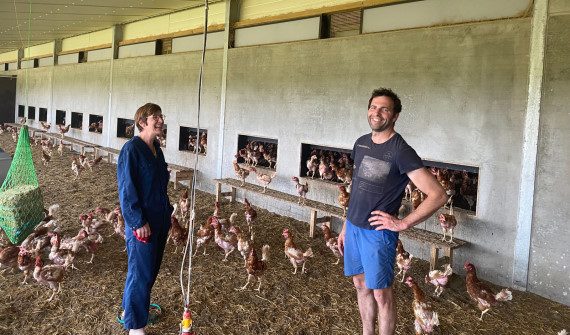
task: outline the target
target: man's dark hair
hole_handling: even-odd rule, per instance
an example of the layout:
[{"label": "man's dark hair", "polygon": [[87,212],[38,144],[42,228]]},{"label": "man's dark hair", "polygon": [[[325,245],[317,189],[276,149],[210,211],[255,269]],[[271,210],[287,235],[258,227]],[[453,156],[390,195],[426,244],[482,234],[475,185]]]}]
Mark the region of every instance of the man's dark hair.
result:
[{"label": "man's dark hair", "polygon": [[397,94],[392,91],[391,89],[385,88],[380,88],[374,90],[369,100],[368,107],[369,109],[373,99],[376,97],[382,96],[386,96],[392,99],[394,104],[394,112],[397,114],[401,112],[402,108],[401,101],[397,95]]}]

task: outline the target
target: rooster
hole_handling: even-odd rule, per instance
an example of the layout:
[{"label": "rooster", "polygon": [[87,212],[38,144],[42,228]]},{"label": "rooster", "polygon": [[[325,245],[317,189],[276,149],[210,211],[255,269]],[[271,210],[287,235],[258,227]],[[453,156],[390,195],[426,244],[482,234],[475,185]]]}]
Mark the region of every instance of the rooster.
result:
[{"label": "rooster", "polygon": [[424,293],[413,279],[412,277],[407,277],[405,283],[413,290],[414,300],[412,304],[415,317],[415,331],[416,335],[427,334],[433,333],[435,326],[439,326],[438,313],[434,311],[430,302],[426,300]]},{"label": "rooster", "polygon": [[254,247],[251,247],[246,262],[246,268],[248,275],[247,281],[245,285],[238,290],[245,290],[249,284],[251,279],[255,277],[258,281],[258,287],[254,290],[260,291],[261,283],[261,277],[266,269],[269,258],[269,245],[264,245],[262,248],[262,256],[261,260],[259,260]]},{"label": "rooster", "polygon": [[259,172],[258,172],[256,168],[252,167],[249,169],[256,174],[256,177],[260,184],[262,185],[263,189],[262,193],[265,193],[266,191],[267,186],[271,183],[272,179],[276,176],[277,172],[275,172],[270,175]]},{"label": "rooster", "polygon": [[397,242],[396,255],[396,264],[400,271],[399,271],[397,275],[398,275],[402,274],[402,278],[401,280],[403,283],[405,276],[406,272],[410,269],[413,256],[406,251],[405,250],[401,241],[402,240],[398,240]]},{"label": "rooster", "polygon": [[433,284],[436,288],[434,294],[438,297],[440,296],[448,282],[449,278],[452,273],[452,269],[450,264],[443,265],[443,271],[438,270],[434,270],[430,271],[428,275],[425,276],[425,282]]},{"label": "rooster", "polygon": [[338,245],[338,238],[336,237],[332,237],[332,233],[330,227],[329,228],[330,223],[324,223],[321,227],[326,245],[333,253],[337,260],[334,264],[335,265],[339,263],[342,256],[339,250]]},{"label": "rooster", "polygon": [[512,300],[512,292],[508,289],[503,289],[498,293],[494,295],[493,291],[481,282],[479,280],[476,275],[476,270],[474,265],[466,261],[464,267],[467,272],[466,279],[466,285],[467,291],[472,300],[476,302],[478,307],[482,312],[479,319],[482,321],[483,315],[489,311],[494,304],[495,306],[498,301],[507,301]]},{"label": "rooster", "polygon": [[310,247],[304,252],[295,245],[293,241],[293,236],[289,229],[284,229],[282,234],[285,239],[284,248],[285,255],[288,257],[291,263],[294,267],[294,271],[293,274],[296,274],[298,267],[298,265],[302,265],[301,274],[305,273],[306,271],[305,267],[307,259],[310,257],[313,257],[313,253]]},{"label": "rooster", "polygon": [[249,176],[250,171],[247,169],[240,167],[236,160],[233,161],[233,166],[235,174],[242,182],[240,186],[244,186],[246,178]]},{"label": "rooster", "polygon": [[40,255],[36,255],[35,266],[33,276],[37,282],[48,286],[53,292],[51,296],[47,301],[51,301],[55,295],[57,293],[61,291],[61,283],[64,277],[65,269],[63,266],[55,265],[48,265],[44,267]]},{"label": "rooster", "polygon": [[304,184],[301,184],[298,177],[294,176],[290,179],[295,183],[296,190],[299,196],[298,204],[299,202],[299,204],[303,203],[304,205],[306,198],[306,193],[307,195],[309,189],[308,187],[308,183]]}]

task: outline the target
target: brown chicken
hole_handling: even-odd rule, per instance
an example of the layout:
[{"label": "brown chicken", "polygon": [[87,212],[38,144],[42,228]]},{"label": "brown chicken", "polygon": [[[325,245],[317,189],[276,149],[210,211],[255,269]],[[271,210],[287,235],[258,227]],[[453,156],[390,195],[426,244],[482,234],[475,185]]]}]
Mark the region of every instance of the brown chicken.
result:
[{"label": "brown chicken", "polygon": [[467,272],[466,277],[466,288],[469,295],[477,304],[478,308],[482,311],[479,319],[482,321],[483,315],[489,311],[491,307],[501,301],[507,301],[512,300],[512,292],[508,289],[503,289],[498,293],[494,295],[493,291],[477,279],[475,266],[467,261],[464,266],[464,267]]},{"label": "brown chicken", "polygon": [[412,289],[414,297],[412,305],[415,317],[414,327],[416,335],[427,334],[434,333],[435,327],[439,325],[438,313],[434,311],[431,302],[427,301],[423,292],[412,277],[407,277],[405,283]]},{"label": "brown chicken", "polygon": [[247,264],[247,258],[249,254],[252,247],[253,242],[251,237],[247,237],[241,230],[239,227],[235,226],[232,225],[229,230],[229,232],[235,234],[237,238],[237,246],[238,250],[244,259],[244,266],[248,265]]},{"label": "brown chicken", "polygon": [[57,293],[61,291],[61,283],[64,277],[65,269],[63,266],[55,265],[48,265],[44,267],[40,255],[36,255],[35,267],[33,275],[37,282],[41,284],[47,285],[53,292],[51,296],[47,301],[51,301],[55,295]]},{"label": "brown chicken", "polygon": [[42,155],[41,159],[43,163],[44,166],[47,166],[51,159],[51,155],[52,155],[50,151],[47,151],[42,149]]},{"label": "brown chicken", "polygon": [[332,234],[330,227],[329,228],[330,223],[324,223],[321,227],[326,245],[332,252],[333,254],[337,259],[337,261],[333,264],[335,265],[339,263],[342,256],[339,250],[338,245],[338,237],[333,237]]},{"label": "brown chicken", "polygon": [[477,179],[471,179],[468,173],[464,171],[462,174],[463,179],[460,188],[460,193],[463,198],[467,201],[471,211],[475,204],[477,196]]},{"label": "brown chicken", "polygon": [[453,231],[456,226],[457,226],[457,222],[456,217],[452,214],[453,210],[452,211],[451,209],[450,214],[446,214],[442,213],[438,215],[438,219],[440,223],[440,225],[443,231],[443,236],[442,241],[446,241],[446,236],[449,232],[450,239],[449,242],[453,242]]},{"label": "brown chicken", "polygon": [[71,124],[66,125],[68,126],[60,125],[58,125],[59,131],[61,133],[61,137],[63,138],[65,133],[67,133],[69,131]]},{"label": "brown chicken", "polygon": [[0,248],[0,268],[5,267],[7,267],[1,271],[3,272],[8,268],[15,269],[19,266],[17,262],[20,250],[20,247],[12,245],[10,245],[3,248]]},{"label": "brown chicken", "polygon": [[348,193],[346,188],[344,185],[340,185],[339,187],[338,185],[339,190],[339,194],[337,200],[343,210],[343,216],[346,216],[346,210],[349,204],[350,198],[350,193]]},{"label": "brown chicken", "polygon": [[225,257],[224,257],[223,261],[227,261],[228,256],[236,249],[237,245],[237,238],[235,234],[232,234],[224,236],[221,231],[221,225],[216,218],[212,223],[214,230],[214,239],[218,246],[224,250]]},{"label": "brown chicken", "polygon": [[207,134],[208,133],[204,132],[200,135],[199,142],[199,150],[204,154],[206,154],[207,148]]},{"label": "brown chicken", "polygon": [[312,179],[314,179],[315,174],[318,170],[319,166],[319,160],[317,156],[318,155],[312,155],[309,160],[307,160],[306,164],[308,171],[307,170],[307,175],[308,177],[310,173]]},{"label": "brown chicken", "polygon": [[99,156],[99,157],[92,159],[86,159],[83,166],[87,165],[87,167],[91,170],[89,171],[93,171],[93,167],[100,163],[102,160],[103,156]]},{"label": "brown chicken", "polygon": [[253,222],[254,222],[257,217],[257,213],[255,209],[251,206],[250,202],[245,197],[244,202],[244,212],[245,218],[251,232]]},{"label": "brown chicken", "polygon": [[177,253],[177,248],[181,245],[184,249],[187,239],[187,230],[181,226],[178,220],[174,214],[171,218],[171,225],[168,236],[167,241],[172,240],[174,245],[175,245],[175,249],[173,253]]},{"label": "brown chicken", "polygon": [[254,290],[260,291],[261,283],[261,278],[267,267],[267,263],[269,259],[269,245],[264,245],[262,248],[262,256],[261,260],[259,260],[254,247],[250,247],[249,253],[246,260],[246,268],[248,275],[247,281],[245,285],[238,290],[245,290],[250,282],[254,277],[258,280],[258,287]]},{"label": "brown chicken", "polygon": [[294,176],[290,179],[295,183],[296,190],[299,196],[298,204],[299,202],[299,204],[303,203],[304,205],[306,198],[306,193],[307,195],[309,189],[308,187],[308,183],[304,184],[301,184],[298,177]]},{"label": "brown chicken", "polygon": [[134,123],[130,125],[126,127],[125,127],[124,131],[125,137],[130,138],[134,136],[134,129],[135,125]]},{"label": "brown chicken", "polygon": [[284,248],[285,255],[288,257],[291,263],[294,267],[294,271],[293,274],[296,274],[299,265],[302,265],[302,269],[301,272],[302,274],[306,272],[306,262],[309,257],[313,257],[313,253],[310,247],[304,252],[295,245],[293,241],[293,235],[288,229],[284,229],[282,234],[285,239]]},{"label": "brown chicken", "polygon": [[51,128],[51,123],[43,122],[45,121],[40,121],[41,127],[47,131],[48,130]]},{"label": "brown chicken", "polygon": [[23,284],[27,283],[28,278],[30,274],[32,271],[34,264],[34,260],[32,256],[32,252],[24,248],[20,248],[20,249],[17,261],[19,269],[24,272],[24,279],[21,284]]},{"label": "brown chicken", "polygon": [[425,196],[423,192],[418,189],[416,189],[412,191],[411,196],[411,200],[412,206],[414,210],[424,201]]},{"label": "brown chicken", "polygon": [[268,185],[269,185],[275,176],[276,176],[277,172],[275,172],[270,175],[259,172],[258,172],[256,168],[252,167],[249,169],[256,174],[256,178],[263,188],[262,194],[263,193],[265,193]]},{"label": "brown chicken", "polygon": [[196,249],[193,256],[195,256],[202,245],[203,247],[203,255],[207,255],[206,250],[206,244],[211,240],[214,235],[214,230],[212,224],[215,221],[217,221],[217,217],[211,215],[207,220],[205,224],[202,224],[200,228],[196,233],[197,238],[196,239]]},{"label": "brown chicken", "polygon": [[190,211],[190,202],[188,196],[189,196],[188,192],[188,188],[183,190],[180,196],[179,203],[178,202],[181,215],[181,219],[183,222],[186,221]]},{"label": "brown chicken", "polygon": [[401,274],[402,274],[402,278],[401,281],[403,282],[407,271],[411,268],[411,264],[413,256],[406,251],[405,250],[401,241],[402,240],[398,240],[397,242],[396,255],[396,264],[400,271],[398,272],[397,276]]},{"label": "brown chicken", "polygon": [[233,161],[233,166],[235,174],[242,182],[243,183],[239,186],[244,186],[246,178],[249,176],[250,171],[247,169],[240,167],[236,160]]},{"label": "brown chicken", "polygon": [[448,282],[449,278],[452,273],[452,269],[450,264],[445,264],[443,267],[443,271],[438,270],[434,270],[430,271],[428,275],[425,276],[425,282],[433,284],[436,288],[434,294],[439,297],[443,291]]}]

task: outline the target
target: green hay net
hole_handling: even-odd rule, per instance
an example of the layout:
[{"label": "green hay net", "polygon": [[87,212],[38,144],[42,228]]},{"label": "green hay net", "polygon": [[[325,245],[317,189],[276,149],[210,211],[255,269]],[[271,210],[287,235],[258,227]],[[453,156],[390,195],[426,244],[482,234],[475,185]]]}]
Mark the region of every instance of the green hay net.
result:
[{"label": "green hay net", "polygon": [[24,240],[35,227],[44,218],[42,197],[32,158],[28,127],[24,125],[20,131],[16,148],[9,171],[4,182],[0,188],[0,228],[2,228],[12,243],[17,244]]}]

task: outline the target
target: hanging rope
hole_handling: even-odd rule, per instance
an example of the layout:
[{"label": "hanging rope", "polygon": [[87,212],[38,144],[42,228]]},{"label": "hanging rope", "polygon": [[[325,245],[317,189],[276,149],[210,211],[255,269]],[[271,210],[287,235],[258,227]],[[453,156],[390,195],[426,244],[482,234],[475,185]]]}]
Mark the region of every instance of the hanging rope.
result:
[{"label": "hanging rope", "polygon": [[[194,155],[195,157],[193,167],[194,172],[190,188],[190,216],[188,228],[188,236],[185,247],[180,272],[180,282],[184,306],[183,320],[181,324],[181,334],[189,334],[189,332],[183,332],[190,329],[192,323],[190,311],[189,311],[192,267],[192,256],[194,236],[195,216],[196,194],[196,185],[198,158],[198,153],[199,145],[194,145]],[[204,25],[203,40],[199,78],[198,85],[197,108],[197,131],[196,144],[199,144],[201,130],[200,127],[200,118],[202,94],[203,77],[207,39],[208,15],[208,1],[205,0],[204,9]],[[186,261],[188,264],[186,269],[187,273],[187,277],[186,286],[184,283],[184,273]]]}]

